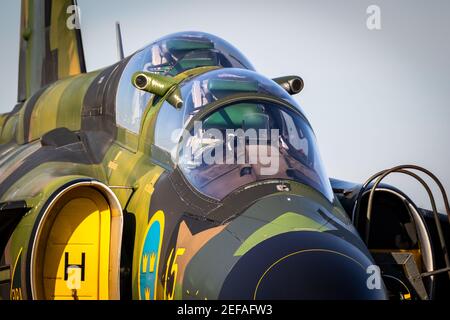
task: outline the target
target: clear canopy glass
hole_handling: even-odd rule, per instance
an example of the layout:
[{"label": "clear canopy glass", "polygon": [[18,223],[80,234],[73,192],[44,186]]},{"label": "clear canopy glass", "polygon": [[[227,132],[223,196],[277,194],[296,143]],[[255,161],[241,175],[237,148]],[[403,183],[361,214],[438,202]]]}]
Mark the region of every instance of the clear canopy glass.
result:
[{"label": "clear canopy glass", "polygon": [[[181,87],[184,104],[182,109],[177,109],[166,102],[159,112],[155,130],[155,145],[172,155],[172,159],[177,163],[187,180],[200,192],[215,199],[222,199],[235,190],[246,185],[265,180],[293,180],[309,186],[319,191],[332,202],[333,193],[322,163],[314,134],[300,108],[288,93],[275,82],[252,71],[232,68],[211,71],[185,81]],[[263,97],[277,97],[295,108],[290,108],[282,103],[270,102]],[[215,111],[207,112],[212,103],[224,101],[224,105]],[[237,101],[227,104],[227,98],[243,95],[242,102],[239,97]],[[246,93],[251,93],[252,99],[244,97]],[[205,111],[205,116],[198,117],[198,113]],[[200,120],[193,124],[194,119]]]},{"label": "clear canopy glass", "polygon": [[320,192],[331,201],[333,197],[333,193],[319,154],[315,137],[308,123],[299,113],[279,104],[255,100],[236,103],[219,109],[197,123],[189,133],[184,136],[178,150],[178,165],[189,182],[198,190],[204,194],[213,198],[222,199],[236,189],[256,182],[268,180],[292,180],[309,186]]},{"label": "clear canopy glass", "polygon": [[136,52],[130,59],[122,74],[117,91],[116,102],[116,121],[119,126],[133,133],[139,133],[143,113],[153,95],[135,88],[131,83],[131,77],[135,72],[142,71],[157,73],[174,76],[184,71],[200,67],[240,68],[254,70],[253,66],[242,53],[226,41],[210,34],[199,32],[183,32],[166,36]]},{"label": "clear canopy glass", "polygon": [[253,66],[241,52],[229,43],[222,39],[213,35],[201,32],[182,32],[169,35],[158,40],[152,44],[141,50],[146,53],[147,61],[144,67],[144,71],[160,73],[173,76],[187,70],[202,67],[240,68],[254,70]]}]

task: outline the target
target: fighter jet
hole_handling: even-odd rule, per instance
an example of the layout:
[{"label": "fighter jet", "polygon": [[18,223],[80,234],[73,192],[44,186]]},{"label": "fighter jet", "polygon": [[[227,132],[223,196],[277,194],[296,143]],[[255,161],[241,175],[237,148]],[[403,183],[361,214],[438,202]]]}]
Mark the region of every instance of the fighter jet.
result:
[{"label": "fighter jet", "polygon": [[[0,116],[0,295],[1,299],[68,300],[96,299],[185,300],[237,299],[382,299],[423,300],[449,297],[449,224],[447,216],[437,213],[434,195],[416,170],[430,175],[442,186],[430,172],[415,166],[401,166],[380,172],[362,185],[329,178],[324,170],[314,132],[302,109],[291,96],[302,92],[303,80],[296,75],[270,79],[256,72],[249,60],[228,42],[204,32],[182,32],[163,37],[111,66],[87,73],[80,30],[69,25],[71,0],[22,0],[18,102],[11,112]],[[399,189],[383,183],[384,178],[395,171],[415,177],[429,191],[433,212],[421,209]],[[445,190],[441,188],[448,215],[449,211]]]}]

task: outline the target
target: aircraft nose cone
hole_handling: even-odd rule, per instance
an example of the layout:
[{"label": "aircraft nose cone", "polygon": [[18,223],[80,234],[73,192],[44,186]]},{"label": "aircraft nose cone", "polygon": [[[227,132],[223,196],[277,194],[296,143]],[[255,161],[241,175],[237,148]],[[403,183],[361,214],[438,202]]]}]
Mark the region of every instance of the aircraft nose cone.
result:
[{"label": "aircraft nose cone", "polygon": [[344,299],[364,299],[383,298],[382,296],[367,287],[367,280],[368,276],[364,267],[359,262],[348,256],[337,252],[320,249],[309,249],[292,253],[280,259],[272,264],[263,274],[257,284],[254,295],[254,299],[300,299],[302,300],[317,299],[321,300],[326,299],[339,300]]},{"label": "aircraft nose cone", "polygon": [[[245,299],[263,299],[328,300],[378,300],[387,298],[385,288],[380,275],[379,279],[371,278],[373,263],[368,255],[348,241],[329,233],[301,231],[302,232],[289,232],[264,241],[241,257],[229,275],[222,289],[221,298],[226,299],[230,297]],[[237,292],[240,296],[236,297]]]}]

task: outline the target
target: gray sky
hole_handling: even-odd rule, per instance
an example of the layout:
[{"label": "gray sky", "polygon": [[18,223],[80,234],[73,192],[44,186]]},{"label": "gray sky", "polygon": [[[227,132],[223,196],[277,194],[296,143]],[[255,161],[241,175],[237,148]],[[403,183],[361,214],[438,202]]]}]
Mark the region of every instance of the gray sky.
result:
[{"label": "gray sky", "polygon": [[[269,77],[296,74],[304,77],[306,87],[296,98],[307,114],[315,130],[325,165],[330,176],[357,182],[361,182],[375,172],[397,164],[412,163],[425,166],[440,177],[450,192],[450,102],[450,1],[400,0],[312,0],[308,1],[288,0],[228,0],[172,0],[158,1],[78,0],[82,10],[82,29],[88,69],[93,70],[113,63],[117,60],[114,24],[118,19],[122,25],[126,55],[130,54],[155,39],[173,32],[191,30],[204,31],[222,37],[236,46],[252,61],[258,71]],[[2,51],[0,83],[0,112],[7,112],[14,106],[16,95],[20,0],[3,0],[0,15],[0,38],[2,42]],[[390,180],[412,195],[418,204],[428,208],[427,199],[421,187],[407,178],[395,178]],[[381,7],[381,30],[370,31],[366,26],[367,8],[371,3]]]}]

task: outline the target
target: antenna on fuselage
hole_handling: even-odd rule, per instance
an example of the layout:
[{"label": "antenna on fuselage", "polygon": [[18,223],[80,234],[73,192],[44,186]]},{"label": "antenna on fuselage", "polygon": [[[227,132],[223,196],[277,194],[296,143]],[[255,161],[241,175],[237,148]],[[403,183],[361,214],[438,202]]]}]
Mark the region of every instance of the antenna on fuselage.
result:
[{"label": "antenna on fuselage", "polygon": [[117,52],[119,60],[123,60],[124,58],[124,54],[122,36],[120,22],[116,22],[116,32],[117,48]]}]

